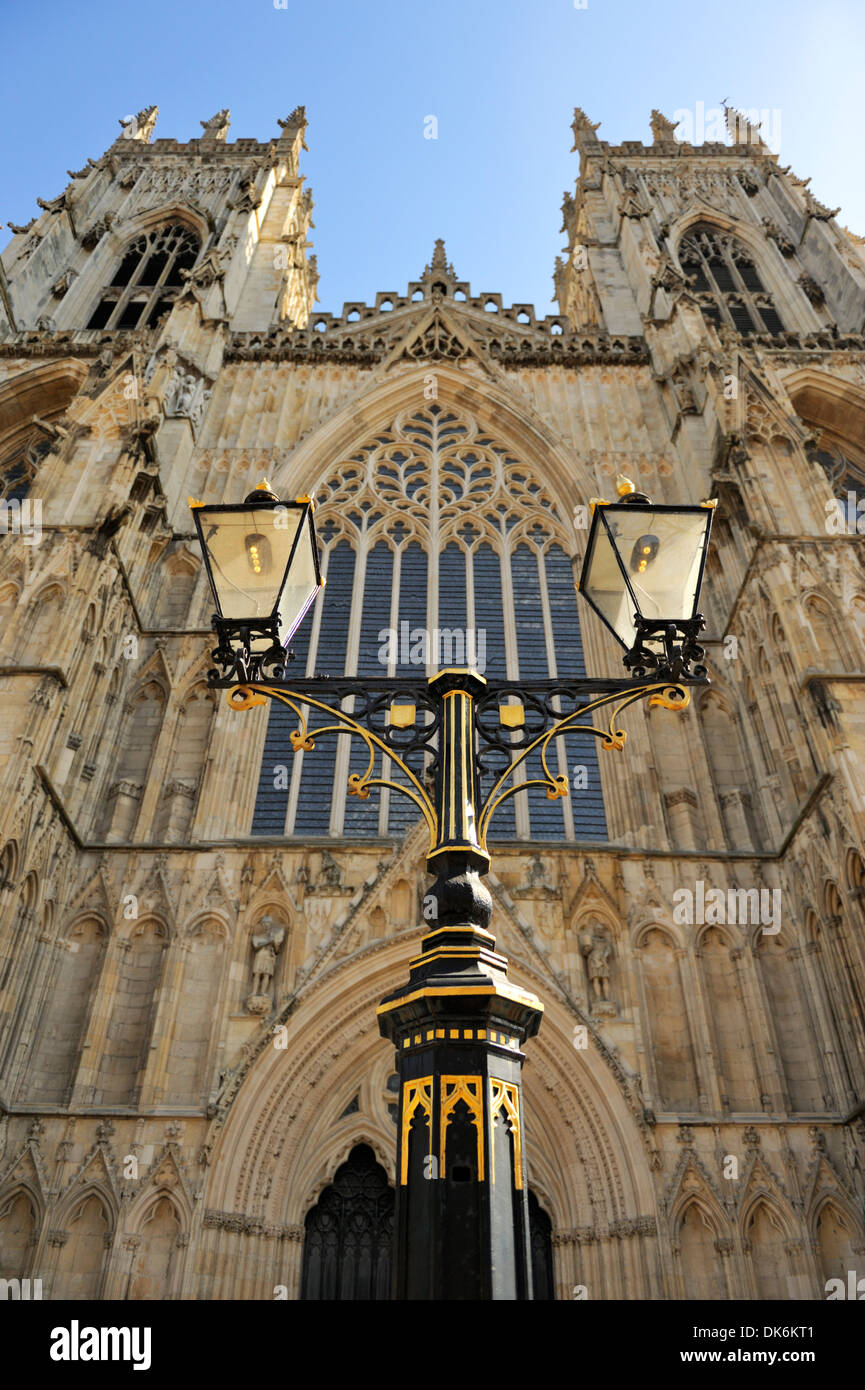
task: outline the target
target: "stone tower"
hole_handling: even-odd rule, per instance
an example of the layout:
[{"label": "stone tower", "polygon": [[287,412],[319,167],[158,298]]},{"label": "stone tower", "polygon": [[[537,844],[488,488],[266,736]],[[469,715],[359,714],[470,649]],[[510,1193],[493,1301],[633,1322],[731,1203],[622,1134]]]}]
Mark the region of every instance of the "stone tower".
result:
[{"label": "stone tower", "polygon": [[359,806],[344,790],[363,753],[341,739],[291,756],[289,719],[262,709],[235,713],[206,686],[211,606],[186,500],[239,501],[265,475],[282,497],[315,491],[327,591],[296,642],[298,671],[402,675],[469,659],[507,677],[619,674],[619,653],[573,592],[591,496],[610,495],[620,472],[659,502],[719,500],[703,595],[712,681],[685,712],[630,710],[625,751],[604,753],[591,733],[558,740],[573,795],[552,805],[531,792],[506,804],[492,833],[495,930],[515,980],[543,998],[547,1014],[524,1071],[536,1294],[608,1298],[823,1298],[826,1280],[864,1266],[865,886],[865,583],[857,503],[865,494],[865,253],[737,112],[727,112],[733,144],[686,145],[655,111],[652,144],[609,145],[579,109],[573,122],[580,177],[562,205],[567,244],[553,271],[557,312],[543,317],[459,279],[440,240],[418,280],[332,314],[318,311],[310,197],[298,168],[307,122],[299,106],[271,141],[231,140],[224,110],[187,143],[153,138],[157,109],[146,109],[6,246],[0,270],[0,970],[0,1277],[42,1277],[47,1298],[387,1297],[395,1148],[392,1052],[378,1036],[375,1004],[402,981],[422,931],[424,839],[408,804],[386,791]]}]

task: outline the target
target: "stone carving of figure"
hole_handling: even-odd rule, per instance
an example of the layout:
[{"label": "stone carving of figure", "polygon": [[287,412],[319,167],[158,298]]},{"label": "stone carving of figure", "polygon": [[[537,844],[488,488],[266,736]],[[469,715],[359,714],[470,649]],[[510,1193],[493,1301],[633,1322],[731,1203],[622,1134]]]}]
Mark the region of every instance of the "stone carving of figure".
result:
[{"label": "stone carving of figure", "polygon": [[342,880],[342,872],[337,862],[329,851],[325,850],[322,853],[322,859],[320,877],[320,882],[325,885],[337,887],[341,886]]},{"label": "stone carving of figure", "polygon": [[197,380],[193,374],[185,374],[181,378],[176,389],[175,410],[178,414],[189,415],[192,410],[197,384]]},{"label": "stone carving of figure", "polygon": [[252,937],[252,944],[255,951],[252,968],[252,991],[246,1002],[247,1009],[253,1013],[263,1013],[272,1002],[272,983],[276,965],[276,958],[285,938],[285,927],[273,918],[268,916],[262,919],[259,932]]},{"label": "stone carving of figure", "polygon": [[597,926],[592,934],[585,933],[581,939],[581,948],[587,962],[591,994],[593,1002],[609,1003],[610,999],[610,963],[612,948],[605,932]]},{"label": "stone carving of figure", "polygon": [[534,855],[531,860],[527,872],[527,882],[529,887],[542,887],[545,885],[546,877],[544,866],[542,861],[538,855]]}]

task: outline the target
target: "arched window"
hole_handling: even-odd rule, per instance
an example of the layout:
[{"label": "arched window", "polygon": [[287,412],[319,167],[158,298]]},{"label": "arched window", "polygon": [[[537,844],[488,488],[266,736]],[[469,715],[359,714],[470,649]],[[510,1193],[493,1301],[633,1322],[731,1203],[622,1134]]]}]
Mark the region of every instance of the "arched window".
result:
[{"label": "arched window", "polygon": [[358,1144],[351,1152],[306,1218],[300,1299],[306,1301],[355,1301],[388,1300],[391,1295],[391,1277],[394,1194],[384,1170],[377,1162],[373,1151],[368,1145]]},{"label": "arched window", "polygon": [[725,324],[744,334],[759,333],[779,334],[785,330],[771,297],[765,290],[755,265],[747,249],[733,237],[709,225],[690,228],[679,246],[679,260],[685,274],[689,277],[704,315],[717,327]]},{"label": "arched window", "polygon": [[52,447],[52,441],[41,426],[33,426],[26,436],[3,456],[0,462],[0,499],[5,501],[22,500],[27,496],[43,459]]},{"label": "arched window", "polygon": [[695,1200],[687,1204],[681,1216],[678,1234],[685,1297],[690,1300],[723,1300],[729,1297],[720,1256],[716,1244],[718,1237],[709,1218],[699,1203]]},{"label": "arched window", "polygon": [[[327,595],[295,639],[293,672],[422,677],[448,665],[476,665],[488,679],[542,679],[585,675],[572,562],[573,537],[544,487],[512,452],[470,420],[435,405],[406,414],[368,440],[316,488],[316,517]],[[297,722],[287,706],[271,708],[252,834],[351,837],[402,834],[418,815],[408,798],[375,788],[367,801],[346,797],[346,775],[364,770],[368,754],[360,742],[328,737],[286,766],[287,735]],[[492,820],[490,837],[547,840],[607,838],[596,742],[589,734],[557,739],[548,756],[550,768],[574,781],[574,767],[581,766],[579,794],[550,802],[541,788],[505,802]],[[541,777],[541,754],[533,755],[520,779]],[[392,765],[381,775],[396,782],[401,775]],[[408,760],[415,774],[423,774],[423,763]],[[487,795],[493,780],[484,778],[481,791]]]},{"label": "arched window", "polygon": [[739,965],[740,953],[733,949],[717,927],[711,926],[702,936],[697,954],[708,1008],[707,1021],[713,1044],[713,1053],[723,1109],[730,1112],[745,1112],[757,1109],[760,1103],[755,1066],[746,1019],[746,1003]]},{"label": "arched window", "polygon": [[641,970],[651,1041],[650,1064],[654,1073],[654,1087],[659,1108],[669,1111],[693,1112],[697,1109],[699,1088],[697,1077],[694,1051],[680,967],[679,953],[668,936],[658,928],[652,928],[643,935],[640,947]]},{"label": "arched window", "polygon": [[87,326],[92,329],[134,329],[152,327],[172,306],[184,284],[182,270],[191,270],[200,252],[200,240],[186,227],[178,223],[153,229],[136,237],[128,247]]},{"label": "arched window", "polygon": [[103,923],[92,917],[76,922],[61,945],[56,979],[45,1004],[36,1033],[30,1077],[21,1084],[27,1087],[29,1096],[39,1102],[66,1104],[71,1095],[82,1047],[94,987],[102,967],[105,945]]},{"label": "arched window", "polygon": [[125,943],[118,965],[118,976],[103,1055],[100,1060],[94,1103],[107,1105],[134,1106],[137,1102],[148,1058],[167,941],[163,925],[151,919],[140,923]]}]

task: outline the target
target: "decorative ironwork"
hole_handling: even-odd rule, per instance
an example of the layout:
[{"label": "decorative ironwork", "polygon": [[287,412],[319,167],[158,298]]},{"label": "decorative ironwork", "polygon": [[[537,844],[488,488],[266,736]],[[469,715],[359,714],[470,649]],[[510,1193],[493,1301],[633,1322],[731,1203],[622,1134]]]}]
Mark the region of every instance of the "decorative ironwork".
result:
[{"label": "decorative ironwork", "polygon": [[[707,669],[703,661],[705,650],[697,641],[697,635],[705,626],[705,618],[700,614],[689,620],[655,622],[636,614],[637,641],[623,659],[624,666],[640,679],[651,678],[666,679],[676,682],[682,678],[700,680],[706,677]],[[663,644],[663,652],[647,645],[649,641]]]},{"label": "decorative ironwork", "polygon": [[[422,813],[431,836],[428,860],[460,848],[489,861],[486,841],[492,816],[504,801],[529,787],[544,787],[550,800],[568,795],[568,779],[549,768],[549,745],[562,734],[579,733],[595,735],[605,750],[622,751],[628,734],[619,725],[620,712],[647,696],[650,705],[683,711],[691,699],[684,685],[676,682],[602,681],[583,678],[569,681],[485,682],[474,673],[440,672],[428,682],[410,678],[305,678],[292,683],[248,682],[231,686],[226,699],[239,712],[277,699],[295,712],[299,726],[288,735],[294,751],[314,752],[316,738],[328,734],[356,735],[365,743],[369,756],[366,770],[348,775],[348,793],[366,801],[373,787],[386,787],[410,798]],[[429,774],[439,774],[443,757],[434,742],[442,729],[445,735],[448,778],[433,800],[427,786],[405,761],[412,754],[423,753]],[[504,786],[533,752],[540,752],[543,776]],[[401,770],[409,785],[373,775],[377,750]],[[492,789],[478,808],[477,773],[498,774]],[[587,721],[591,713],[612,705],[606,728]],[[336,723],[309,726],[307,708],[332,717]],[[483,691],[473,700],[463,688],[467,677]],[[688,683],[707,684],[699,667],[687,677]],[[350,698],[356,705],[350,713],[338,707]],[[517,708],[502,702],[516,697],[521,701]],[[409,722],[408,710],[414,708],[414,720]],[[226,679],[210,682],[225,687]]]},{"label": "decorative ironwork", "polygon": [[[437,820],[435,808],[424,785],[405,761],[405,756],[422,749],[429,754],[431,769],[438,765],[438,753],[429,746],[439,727],[440,712],[426,688],[412,681],[339,679],[320,677],[298,681],[284,688],[269,684],[251,683],[235,687],[228,693],[228,702],[234,710],[243,710],[266,703],[268,698],[277,699],[292,709],[298,717],[298,728],[290,734],[293,751],[314,751],[316,738],[325,734],[355,734],[367,745],[369,759],[365,772],[349,774],[348,793],[366,801],[373,786],[387,787],[409,797],[418,807],[427,823],[432,841],[437,837]],[[404,708],[407,693],[427,713],[428,723],[406,727],[401,714],[394,724],[387,721],[391,705]],[[376,750],[387,756],[408,779],[410,786],[373,776]],[[336,724],[309,727],[304,705],[334,717]],[[317,697],[325,689],[337,704],[349,698],[359,702],[360,708],[351,714]]]},{"label": "decorative ironwork", "polygon": [[[227,682],[244,684],[265,679],[279,680],[284,678],[289,660],[293,660],[293,653],[284,648],[279,639],[280,618],[278,614],[258,621],[238,622],[214,615],[212,620],[218,636],[218,646],[211,651],[211,658],[217,665],[208,671],[208,684],[219,688]],[[271,646],[263,651],[253,650],[253,642],[271,638]]]}]

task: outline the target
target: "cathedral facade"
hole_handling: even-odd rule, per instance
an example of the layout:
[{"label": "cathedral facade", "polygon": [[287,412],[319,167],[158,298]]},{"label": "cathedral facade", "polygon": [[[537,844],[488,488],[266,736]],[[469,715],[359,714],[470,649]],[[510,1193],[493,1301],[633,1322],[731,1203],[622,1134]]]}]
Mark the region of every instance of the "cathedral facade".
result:
[{"label": "cathedral facade", "polygon": [[281,498],[313,493],[326,589],[295,641],[297,674],[416,675],[468,663],[495,677],[621,676],[621,653],[574,590],[593,497],[613,498],[619,473],[660,503],[718,501],[701,602],[711,680],[683,712],[634,706],[620,752],[583,733],[558,739],[556,756],[572,792],[557,801],[528,790],[504,804],[491,828],[493,928],[515,982],[544,1001],[544,1024],[525,1050],[526,1139],[536,1297],[606,1299],[822,1299],[829,1279],[865,1274],[865,585],[858,500],[865,495],[865,248],[733,111],[727,112],[732,142],[690,146],[654,111],[651,143],[608,144],[580,109],[573,126],[580,175],[563,202],[565,246],[554,268],[555,312],[542,316],[460,279],[439,240],[418,280],[332,314],[318,311],[311,197],[300,170],[307,118],[298,107],[269,142],[231,138],[224,110],[187,143],[154,137],[156,108],[145,109],[10,241],[0,271],[0,1278],[42,1279],[43,1298],[388,1298],[397,1112],[393,1050],[378,1034],[376,1004],[403,981],[423,930],[425,837],[412,803],[386,788],[362,803],[345,792],[366,754],[343,738],[292,754],[288,711],[235,711],[207,685],[212,605],[187,501],[238,502],[264,477]]}]

